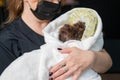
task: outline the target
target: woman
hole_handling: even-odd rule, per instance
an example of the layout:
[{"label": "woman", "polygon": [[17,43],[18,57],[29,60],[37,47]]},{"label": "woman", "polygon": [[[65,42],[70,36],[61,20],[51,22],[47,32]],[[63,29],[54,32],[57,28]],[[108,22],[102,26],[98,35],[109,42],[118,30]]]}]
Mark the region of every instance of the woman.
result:
[{"label": "woman", "polygon": [[[41,0],[40,3],[40,5],[36,5],[38,4],[38,0],[8,0],[8,6],[9,14],[6,26],[0,31],[0,72],[2,73],[3,70],[14,60],[23,54],[23,53],[31,51],[37,49],[39,49],[40,46],[45,43],[43,35],[42,30],[56,15],[59,12],[61,5],[59,5],[65,3],[65,0],[60,1],[60,2],[57,0],[50,0],[46,1]],[[65,59],[50,69],[50,73],[51,79],[59,80],[63,80],[69,76],[71,75],[73,76],[73,80],[77,80],[81,73],[88,68],[92,68],[93,69],[97,72],[99,73],[103,73],[107,71],[112,65],[112,61],[110,57],[106,51],[105,50],[99,51],[101,52],[89,51],[81,50],[77,48],[73,47],[74,48],[68,48],[60,50],[61,53],[69,53],[69,56]],[[60,69],[63,64],[67,65],[63,68],[70,70],[66,73],[61,75],[61,73],[65,70],[62,70]],[[95,54],[97,53],[102,53],[100,54]],[[43,1],[43,4],[41,4],[42,2]],[[39,12],[40,10],[40,14]]]}]

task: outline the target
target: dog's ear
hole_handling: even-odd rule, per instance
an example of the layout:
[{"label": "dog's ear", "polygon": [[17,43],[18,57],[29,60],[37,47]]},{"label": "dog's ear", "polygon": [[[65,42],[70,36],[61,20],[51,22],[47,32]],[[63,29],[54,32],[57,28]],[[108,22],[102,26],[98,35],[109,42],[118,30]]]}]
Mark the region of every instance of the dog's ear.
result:
[{"label": "dog's ear", "polygon": [[63,42],[70,40],[81,40],[83,33],[85,29],[85,23],[81,22],[77,22],[77,23],[72,25],[66,24],[62,27],[60,28],[59,33],[59,40],[61,40]]},{"label": "dog's ear", "polygon": [[60,28],[59,33],[59,41],[60,39],[63,43],[64,42],[71,39],[71,26],[69,24],[65,24],[64,26]]},{"label": "dog's ear", "polygon": [[77,23],[73,25],[74,31],[75,32],[74,35],[76,40],[81,40],[83,33],[85,29],[85,22],[78,21]]}]

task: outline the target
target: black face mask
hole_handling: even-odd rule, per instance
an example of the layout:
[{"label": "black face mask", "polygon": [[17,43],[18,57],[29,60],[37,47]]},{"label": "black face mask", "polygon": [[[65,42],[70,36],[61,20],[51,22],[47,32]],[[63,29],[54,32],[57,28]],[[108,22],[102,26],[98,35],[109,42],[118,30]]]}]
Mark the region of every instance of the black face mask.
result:
[{"label": "black face mask", "polygon": [[32,12],[38,19],[43,20],[51,20],[59,13],[61,6],[61,2],[58,3],[60,4],[50,2],[48,1],[44,1],[42,2],[38,2],[38,4],[36,10],[34,10],[31,8],[30,8]]}]

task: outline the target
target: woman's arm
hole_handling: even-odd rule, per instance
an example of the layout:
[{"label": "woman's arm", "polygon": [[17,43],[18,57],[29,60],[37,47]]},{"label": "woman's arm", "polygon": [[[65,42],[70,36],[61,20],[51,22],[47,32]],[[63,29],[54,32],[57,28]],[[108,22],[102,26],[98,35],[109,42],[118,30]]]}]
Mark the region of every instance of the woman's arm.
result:
[{"label": "woman's arm", "polygon": [[[73,47],[75,48],[66,48],[59,51],[64,54],[64,53],[68,53],[69,55],[69,56],[59,63],[51,68],[50,70],[50,74],[51,73],[53,74],[49,77],[54,79],[57,80],[63,80],[72,75],[73,76],[73,80],[77,80],[79,77],[86,69],[91,68],[92,68],[99,73],[103,73],[107,71],[112,65],[112,61],[110,57],[106,51],[104,50],[103,50],[99,52],[92,51],[86,50],[81,50],[77,48]],[[65,66],[62,66],[63,65]]]},{"label": "woman's arm", "polygon": [[106,51],[104,48],[102,51],[96,52],[92,52],[94,53],[96,57],[95,58],[95,62],[94,62],[92,67],[96,72],[100,73],[104,73],[110,69],[112,65],[112,60],[110,56]]}]

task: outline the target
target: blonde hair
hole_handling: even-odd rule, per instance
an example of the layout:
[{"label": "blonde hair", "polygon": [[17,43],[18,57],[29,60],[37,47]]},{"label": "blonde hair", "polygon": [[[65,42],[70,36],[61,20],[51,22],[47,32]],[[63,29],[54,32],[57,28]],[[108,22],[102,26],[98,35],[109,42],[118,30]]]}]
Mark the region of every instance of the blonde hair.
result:
[{"label": "blonde hair", "polygon": [[8,12],[8,16],[5,22],[5,24],[9,23],[16,19],[17,18],[22,14],[23,10],[23,0],[7,0],[6,3],[6,8]]}]

